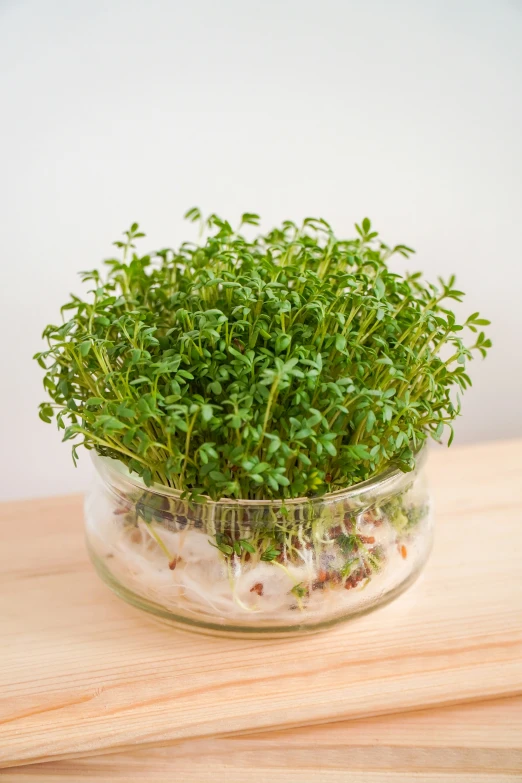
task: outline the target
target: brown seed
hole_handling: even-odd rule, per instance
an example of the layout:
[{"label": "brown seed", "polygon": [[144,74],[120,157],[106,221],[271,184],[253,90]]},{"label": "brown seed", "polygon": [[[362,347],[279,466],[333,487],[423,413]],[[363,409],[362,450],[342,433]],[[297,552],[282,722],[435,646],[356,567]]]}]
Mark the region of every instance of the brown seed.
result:
[{"label": "brown seed", "polygon": [[367,524],[371,524],[375,526],[380,526],[382,523],[382,517],[376,515],[376,510],[365,511],[362,517],[362,521]]},{"label": "brown seed", "polygon": [[180,558],[176,556],[169,562],[169,568],[170,570],[174,570],[181,559],[182,558]]},{"label": "brown seed", "polygon": [[371,544],[375,543],[375,537],[371,536],[360,536],[361,543],[362,542],[366,544]]},{"label": "brown seed", "polygon": [[346,590],[356,587],[361,581],[367,577],[366,568],[364,567],[360,567],[352,574],[348,578],[344,586]]},{"label": "brown seed", "polygon": [[354,520],[348,515],[347,514],[344,518],[344,525],[347,532],[349,533],[353,532],[355,526],[354,525]]},{"label": "brown seed", "polygon": [[328,575],[326,571],[322,570],[320,570],[318,574],[317,581],[324,583],[328,580]]},{"label": "brown seed", "polygon": [[263,595],[263,584],[261,583],[257,583],[253,585],[253,586],[250,590],[250,592],[254,592],[261,596]]}]

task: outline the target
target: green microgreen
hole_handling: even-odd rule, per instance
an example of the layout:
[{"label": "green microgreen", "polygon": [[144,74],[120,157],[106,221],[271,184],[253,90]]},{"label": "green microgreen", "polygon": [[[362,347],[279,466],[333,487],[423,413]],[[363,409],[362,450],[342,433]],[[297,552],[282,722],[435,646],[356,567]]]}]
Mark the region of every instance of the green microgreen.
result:
[{"label": "green microgreen", "polygon": [[308,588],[302,582],[295,585],[290,591],[292,593],[299,599],[306,597],[308,593]]},{"label": "green microgreen", "polygon": [[261,560],[263,561],[270,562],[276,559],[281,553],[280,551],[271,544],[270,544],[261,555]]},{"label": "green microgreen", "polygon": [[[241,227],[258,225],[259,217],[246,212],[237,231],[214,214],[206,222],[195,208],[186,215],[206,229],[205,239],[140,255],[135,241],[144,236],[135,222],[116,244],[122,257],[105,260],[105,273],[95,270],[81,273],[90,290],[86,298],[72,296],[62,309],[64,322],[44,329],[48,348],[35,356],[45,371],[44,386],[51,400],[40,405],[40,417],[47,423],[55,416],[65,440],[73,441],[73,459],[79,444],[121,461],[148,484],[155,482],[189,493],[192,497],[274,499],[319,495],[371,478],[392,462],[406,470],[413,469],[416,451],[429,435],[439,440],[446,429],[453,436],[452,423],[460,411],[459,394],[471,384],[466,366],[476,352],[484,356],[491,344],[480,327],[489,323],[475,312],[460,324],[447,304],[463,299],[454,278],[434,284],[423,280],[420,273],[401,275],[391,269],[394,254],[409,257],[413,251],[405,245],[390,247],[381,241],[366,217],[357,227],[356,239],[339,239],[325,220],[308,218],[300,227],[291,221],[249,240]],[[221,542],[225,555],[234,544]],[[472,333],[471,343],[464,340],[465,331]]]},{"label": "green microgreen", "polygon": [[337,538],[337,543],[339,547],[343,554],[348,555],[352,553],[357,550],[359,541],[358,540],[358,536],[354,535],[348,535],[341,533]]}]

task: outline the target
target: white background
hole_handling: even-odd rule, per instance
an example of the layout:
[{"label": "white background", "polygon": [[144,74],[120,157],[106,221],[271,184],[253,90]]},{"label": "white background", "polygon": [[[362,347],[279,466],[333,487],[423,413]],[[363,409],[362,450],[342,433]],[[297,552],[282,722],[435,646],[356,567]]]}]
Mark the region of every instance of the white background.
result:
[{"label": "white background", "polygon": [[76,271],[94,266],[111,253],[111,243],[134,219],[140,222],[152,246],[172,245],[193,236],[180,215],[195,204],[233,220],[243,211],[261,212],[265,226],[288,217],[325,216],[339,233],[351,233],[353,223],[368,214],[387,242],[407,242],[418,250],[415,264],[432,276],[457,272],[459,286],[468,292],[466,309],[491,317],[494,348],[487,362],[471,367],[474,382],[457,428],[457,442],[522,435],[521,309],[522,121],[522,3],[518,0],[256,0],[88,0],[0,0],[0,218],[2,233],[0,408],[1,412],[0,498],[66,493],[84,487],[89,459],[76,472],[57,431],[37,419],[36,404],[44,399],[40,370],[32,360],[45,324],[58,319],[58,310],[71,290],[81,290]]}]

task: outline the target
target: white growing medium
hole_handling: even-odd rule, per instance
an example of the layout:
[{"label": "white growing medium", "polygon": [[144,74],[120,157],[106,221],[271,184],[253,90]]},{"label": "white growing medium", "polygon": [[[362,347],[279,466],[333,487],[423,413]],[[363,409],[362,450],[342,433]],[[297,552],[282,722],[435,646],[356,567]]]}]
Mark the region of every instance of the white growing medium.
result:
[{"label": "white growing medium", "polygon": [[[263,562],[241,564],[237,559],[228,566],[222,554],[209,543],[209,535],[203,531],[188,527],[176,533],[152,522],[152,526],[172,557],[179,559],[171,571],[168,558],[151,532],[151,525],[140,520],[137,526],[126,526],[102,497],[88,502],[86,512],[89,543],[95,554],[118,583],[137,595],[175,615],[219,624],[236,623],[240,625],[312,625],[362,611],[370,607],[408,579],[424,562],[431,544],[431,514],[427,515],[407,541],[407,558],[403,556],[397,532],[386,519],[378,527],[364,521],[364,514],[358,515],[357,533],[374,536],[376,545],[382,547],[384,558],[382,569],[352,589],[346,590],[342,584],[325,584],[321,590],[311,588],[323,569],[332,565],[332,560],[341,557],[334,541],[322,545],[318,557],[314,558],[311,548],[303,551],[300,564]],[[299,601],[291,590],[298,583],[311,587],[309,597]],[[255,586],[262,584],[262,596],[255,591]]]}]

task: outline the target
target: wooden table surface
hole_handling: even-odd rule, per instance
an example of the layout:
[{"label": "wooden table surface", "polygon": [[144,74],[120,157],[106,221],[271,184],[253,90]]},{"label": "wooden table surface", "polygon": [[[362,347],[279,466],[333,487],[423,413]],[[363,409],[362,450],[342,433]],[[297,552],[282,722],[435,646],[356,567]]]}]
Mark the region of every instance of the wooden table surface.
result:
[{"label": "wooden table surface", "polygon": [[194,783],[304,783],[309,781],[331,783],[402,783],[409,781],[436,783],[504,783],[522,780],[522,697],[478,703],[280,731],[267,731],[259,734],[183,741],[167,747],[148,747],[120,754],[112,754],[11,768],[1,775],[2,783],[79,783],[87,779],[93,782],[165,783],[172,780]]},{"label": "wooden table surface", "polygon": [[320,769],[322,780],[379,781],[522,780],[522,700],[512,697],[522,693],[522,441],[513,441],[435,451],[429,465],[436,502],[438,527],[434,552],[421,581],[391,606],[321,635],[302,639],[253,641],[216,639],[160,628],[117,599],[97,580],[85,556],[81,528],[81,504],[77,497],[5,504],[0,510],[2,545],[0,551],[0,767],[50,762],[3,772],[2,780],[75,780],[89,775],[94,780],[165,780],[168,771],[176,770],[183,780],[311,780]]}]

